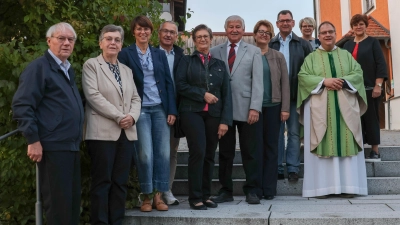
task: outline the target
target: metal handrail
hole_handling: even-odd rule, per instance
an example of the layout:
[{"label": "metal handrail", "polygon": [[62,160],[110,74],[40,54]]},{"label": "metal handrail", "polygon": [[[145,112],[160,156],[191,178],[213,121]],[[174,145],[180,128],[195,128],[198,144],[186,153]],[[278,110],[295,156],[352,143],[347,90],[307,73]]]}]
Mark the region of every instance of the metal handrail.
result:
[{"label": "metal handrail", "polygon": [[[36,165],[36,195],[35,214],[35,219],[36,225],[41,225],[43,224],[43,220],[42,205],[40,198],[40,183],[39,185],[40,176],[37,162]],[[17,133],[18,131],[18,129],[16,129],[0,137],[0,141]]]},{"label": "metal handrail", "polygon": [[0,137],[0,141],[4,139],[17,133],[18,131],[18,129],[16,129]]}]

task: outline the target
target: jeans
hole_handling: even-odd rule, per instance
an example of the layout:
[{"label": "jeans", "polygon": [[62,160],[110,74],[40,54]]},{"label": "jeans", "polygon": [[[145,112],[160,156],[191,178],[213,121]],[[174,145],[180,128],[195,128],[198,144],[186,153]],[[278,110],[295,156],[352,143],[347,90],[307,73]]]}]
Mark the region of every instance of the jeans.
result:
[{"label": "jeans", "polygon": [[208,112],[185,112],[181,114],[182,127],[187,139],[189,150],[188,172],[189,192],[189,203],[197,203],[208,199],[211,194],[211,184],[214,166],[214,161],[215,153],[218,143],[218,129],[220,122],[220,118],[210,116]]},{"label": "jeans", "polygon": [[[298,173],[300,164],[300,139],[299,135],[300,131],[299,115],[296,110],[296,102],[292,101],[290,103],[290,116],[286,122],[287,130],[287,137],[286,156],[287,173],[293,172]],[[281,123],[279,139],[278,148],[278,173],[283,174],[284,172],[283,161],[285,148],[284,141],[284,124],[286,123]]]},{"label": "jeans", "polygon": [[161,104],[159,105],[142,107],[140,116],[136,124],[138,139],[135,146],[135,159],[141,191],[144,194],[151,194],[155,189],[159,192],[165,192],[169,190],[170,162],[170,129],[167,123],[167,116]]}]

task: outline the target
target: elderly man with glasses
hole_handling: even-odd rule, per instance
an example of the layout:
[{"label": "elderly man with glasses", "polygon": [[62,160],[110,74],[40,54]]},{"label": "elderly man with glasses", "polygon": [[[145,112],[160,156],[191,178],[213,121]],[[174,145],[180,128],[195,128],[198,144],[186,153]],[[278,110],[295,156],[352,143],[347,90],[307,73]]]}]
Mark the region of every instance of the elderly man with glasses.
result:
[{"label": "elderly man with glasses", "polygon": [[47,42],[49,49],[40,57],[29,64],[21,75],[18,88],[13,98],[12,106],[13,110],[13,118],[18,121],[18,128],[26,138],[28,144],[27,155],[33,162],[37,162],[40,174],[40,184],[44,210],[46,214],[47,224],[69,225],[74,224],[79,224],[81,189],[80,157],[79,152],[84,118],[81,98],[75,82],[75,74],[68,59],[72,53],[77,36],[71,24],[61,22],[50,27],[46,34]]},{"label": "elderly man with glasses", "polygon": [[[159,48],[165,52],[167,59],[170,71],[171,77],[175,88],[176,73],[179,63],[181,59],[184,55],[183,49],[178,46],[174,44],[177,39],[178,35],[178,28],[174,21],[164,21],[160,26],[158,34],[159,39],[160,43]],[[163,192],[163,197],[165,201],[168,205],[178,205],[179,203],[178,199],[176,199],[171,191],[175,175],[177,162],[177,154],[180,138],[175,136],[175,130],[173,126],[170,126],[170,166],[169,185],[169,189],[167,192]],[[176,100],[177,106],[179,103],[179,97],[177,93]]]}]

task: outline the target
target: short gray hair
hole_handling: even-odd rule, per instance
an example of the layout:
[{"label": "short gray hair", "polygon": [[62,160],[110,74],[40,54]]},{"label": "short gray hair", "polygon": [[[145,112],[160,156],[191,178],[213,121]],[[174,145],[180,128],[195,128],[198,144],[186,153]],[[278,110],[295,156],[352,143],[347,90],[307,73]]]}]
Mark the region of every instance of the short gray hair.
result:
[{"label": "short gray hair", "polygon": [[302,25],[303,21],[304,22],[308,24],[313,25],[313,28],[316,29],[316,23],[314,19],[310,17],[306,17],[302,19],[301,19],[299,23],[299,27],[301,31]]},{"label": "short gray hair", "polygon": [[224,28],[227,29],[227,26],[229,22],[236,21],[240,21],[244,30],[245,27],[245,23],[242,17],[241,17],[237,15],[233,15],[231,16],[230,16],[226,19],[225,23]]},{"label": "short gray hair", "polygon": [[117,26],[113,24],[109,24],[109,25],[104,26],[101,31],[99,38],[99,42],[104,38],[104,34],[110,32],[114,32],[118,31],[121,35],[121,43],[123,42],[124,38],[124,31],[122,27],[121,26]]},{"label": "short gray hair", "polygon": [[177,34],[178,32],[178,28],[177,24],[173,21],[165,21],[161,23],[159,27],[158,31],[162,31],[161,30],[164,24],[169,23],[175,25]]},{"label": "short gray hair", "polygon": [[46,37],[48,38],[52,37],[53,34],[58,31],[63,31],[67,29],[71,31],[73,34],[76,41],[77,37],[77,36],[75,31],[73,27],[68,23],[64,22],[60,22],[60,23],[55,24],[50,27],[47,31],[46,33]]}]

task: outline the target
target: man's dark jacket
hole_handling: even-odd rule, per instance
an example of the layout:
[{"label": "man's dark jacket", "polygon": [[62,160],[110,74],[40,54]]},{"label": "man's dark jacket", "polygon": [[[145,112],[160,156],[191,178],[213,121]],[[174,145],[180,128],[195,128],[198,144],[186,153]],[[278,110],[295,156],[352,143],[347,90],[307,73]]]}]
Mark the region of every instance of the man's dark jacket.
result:
[{"label": "man's dark jacket", "polygon": [[[292,32],[292,38],[289,44],[289,53],[290,55],[289,69],[290,95],[290,101],[297,101],[298,79],[298,74],[306,56],[312,52],[313,50],[309,42],[299,37]],[[277,35],[273,38],[272,38],[269,44],[269,47],[278,51],[279,51],[280,47],[279,35]]]},{"label": "man's dark jacket", "polygon": [[192,55],[188,55],[183,57],[180,62],[176,74],[176,84],[177,90],[181,97],[179,107],[179,113],[188,112],[202,112],[206,104],[204,97],[205,93],[208,92],[212,94],[218,98],[217,103],[208,105],[208,113],[214,117],[221,117],[220,124],[232,125],[233,117],[232,97],[228,72],[226,70],[226,66],[224,62],[218,59],[211,57],[209,64],[208,71],[206,69],[199,56],[199,52],[195,51]]},{"label": "man's dark jacket", "polygon": [[47,50],[44,55],[30,63],[21,75],[19,81],[19,86],[13,98],[12,104],[13,114],[13,119],[18,120],[18,128],[23,134],[27,140],[28,144],[31,144],[40,141],[44,151],[79,151],[80,143],[82,139],[82,133],[84,117],[82,101],[79,92],[75,83],[75,74],[71,66],[68,72],[70,79],[68,79],[63,71]]}]

